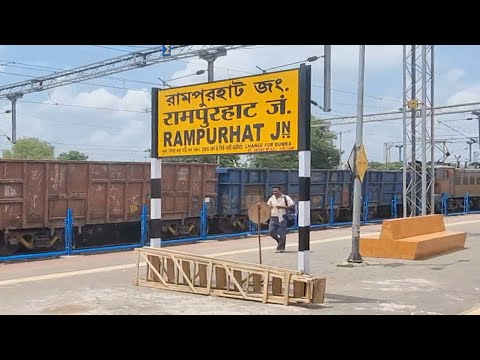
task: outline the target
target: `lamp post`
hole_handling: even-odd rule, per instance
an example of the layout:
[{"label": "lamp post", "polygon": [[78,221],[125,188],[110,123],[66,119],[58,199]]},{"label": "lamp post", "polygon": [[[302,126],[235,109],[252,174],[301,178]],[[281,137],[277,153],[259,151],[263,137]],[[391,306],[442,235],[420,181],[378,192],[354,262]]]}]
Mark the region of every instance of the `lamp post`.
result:
[{"label": "lamp post", "polygon": [[472,144],[476,143],[474,142],[476,141],[467,141],[467,143],[469,146],[469,162],[472,162]]},{"label": "lamp post", "polygon": [[[472,115],[475,115],[477,117],[478,125],[478,132],[479,140],[478,142],[479,146],[479,150],[480,148],[480,111],[476,110],[474,111],[472,111]],[[473,120],[473,118],[467,118],[467,120]]]},{"label": "lamp post", "polygon": [[403,147],[403,145],[395,145],[395,148],[396,146],[399,150],[399,162],[403,161],[402,160],[401,154],[401,150]]}]

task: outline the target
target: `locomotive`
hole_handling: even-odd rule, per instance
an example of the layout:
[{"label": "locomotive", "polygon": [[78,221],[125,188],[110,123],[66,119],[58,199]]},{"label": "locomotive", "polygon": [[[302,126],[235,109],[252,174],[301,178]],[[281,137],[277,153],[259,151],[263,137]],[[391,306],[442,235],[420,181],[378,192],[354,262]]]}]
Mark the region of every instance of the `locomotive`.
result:
[{"label": "locomotive", "polygon": [[480,211],[480,168],[445,166],[438,166],[435,170],[435,193],[436,197],[435,206],[435,212],[440,214],[442,197],[449,198],[445,205],[449,213],[460,213],[465,207],[465,195],[468,194],[468,208],[472,211]]}]

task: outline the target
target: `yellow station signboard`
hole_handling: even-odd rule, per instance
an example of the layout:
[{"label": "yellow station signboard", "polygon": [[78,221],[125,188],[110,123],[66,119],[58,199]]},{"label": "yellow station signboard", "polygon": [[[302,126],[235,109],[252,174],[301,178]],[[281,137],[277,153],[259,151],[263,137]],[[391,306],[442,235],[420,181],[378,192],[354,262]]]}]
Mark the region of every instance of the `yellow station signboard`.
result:
[{"label": "yellow station signboard", "polygon": [[290,70],[227,80],[169,89],[154,89],[153,98],[154,128],[158,158],[166,157],[231,154],[244,154],[262,152],[298,151],[299,109],[299,69]]}]

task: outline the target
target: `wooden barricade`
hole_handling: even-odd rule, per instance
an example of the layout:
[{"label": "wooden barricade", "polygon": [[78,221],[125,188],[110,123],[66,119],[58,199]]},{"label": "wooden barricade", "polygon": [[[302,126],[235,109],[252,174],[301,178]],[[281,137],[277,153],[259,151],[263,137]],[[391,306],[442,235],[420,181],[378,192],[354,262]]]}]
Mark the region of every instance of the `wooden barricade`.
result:
[{"label": "wooden barricade", "polygon": [[[136,249],[137,261],[135,285],[206,295],[212,295],[270,303],[288,305],[294,303],[324,303],[326,283],[326,278],[317,278],[296,271],[264,265],[260,265],[196,255],[163,249],[146,247]],[[146,275],[144,279],[139,279],[140,261],[146,261]]]}]

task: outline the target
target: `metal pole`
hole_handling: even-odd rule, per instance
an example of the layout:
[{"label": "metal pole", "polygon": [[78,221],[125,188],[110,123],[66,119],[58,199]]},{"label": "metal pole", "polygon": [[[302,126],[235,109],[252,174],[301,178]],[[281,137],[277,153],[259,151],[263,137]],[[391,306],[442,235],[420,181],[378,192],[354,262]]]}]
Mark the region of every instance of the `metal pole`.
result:
[{"label": "metal pole", "polygon": [[[360,221],[362,201],[361,196],[361,181],[356,172],[354,183],[353,219],[352,228],[352,251],[348,259],[348,262],[359,263],[363,262],[360,253]],[[358,81],[357,113],[355,155],[355,160],[357,159],[359,151],[363,141],[363,128],[364,86],[365,64],[365,45],[359,45],[359,58]]]},{"label": "metal pole", "polygon": [[259,202],[258,204],[258,219],[257,226],[258,236],[259,254],[259,263],[262,264],[262,259],[261,242],[261,235],[260,231],[261,217],[260,211],[261,213],[261,206]]},{"label": "metal pole", "polygon": [[469,145],[469,162],[472,162],[472,145],[473,143],[469,141],[469,142],[466,143]]},{"label": "metal pole", "polygon": [[208,65],[208,82],[213,82],[214,80],[214,63],[215,59],[212,59],[207,61]]},{"label": "metal pole", "polygon": [[[224,49],[218,49],[213,53],[206,51],[199,53],[199,57],[204,60],[207,61],[207,66],[208,82],[213,82],[214,80],[214,63],[217,58],[221,56],[226,56],[226,49],[222,48]],[[216,163],[220,165],[220,156],[216,156]]]},{"label": "metal pole", "polygon": [[[417,213],[417,194],[418,190],[417,185],[417,175],[418,167],[417,163],[416,146],[416,113],[417,113],[416,109],[411,113],[411,160],[412,164],[411,165],[414,170],[411,173],[412,178],[411,183],[412,184],[411,189],[410,196],[412,209],[411,210],[411,214],[416,217]],[[416,49],[415,45],[412,45],[411,58],[411,81],[412,85],[411,92],[411,100],[416,100]]]},{"label": "metal pole", "polygon": [[435,103],[434,99],[435,91],[434,93],[435,85],[434,57],[434,51],[435,47],[433,44],[431,47],[431,61],[430,65],[431,77],[430,84],[431,88],[430,101],[431,114],[430,112],[431,122],[431,130],[430,134],[431,144],[431,174],[430,197],[430,213],[434,215],[435,201],[435,145],[435,120],[434,122],[435,107],[434,109]]},{"label": "metal pole", "polygon": [[11,140],[14,145],[16,142],[16,103],[17,99],[21,98],[24,95],[16,93],[6,97],[11,101],[12,108],[11,113],[12,111],[12,138]]},{"label": "metal pole", "polygon": [[[209,58],[207,61],[207,66],[208,66],[207,70],[208,78],[208,82],[213,82],[214,80],[214,62],[216,58],[216,57],[214,58]],[[220,162],[220,156],[216,156],[216,162],[219,166]]]},{"label": "metal pole", "polygon": [[[150,210],[149,229],[150,247],[157,248],[162,247],[162,159],[159,158],[158,149],[158,102],[160,89],[153,88],[151,95],[152,113],[151,133],[150,162]],[[160,266],[159,259],[152,259],[152,265],[158,269]],[[147,272],[151,272],[150,268]]]},{"label": "metal pole", "polygon": [[225,48],[219,48],[221,49],[216,49],[215,52],[203,51],[199,53],[199,57],[203,60],[207,61],[208,67],[208,82],[213,82],[214,80],[214,63],[217,58],[221,56],[226,56],[227,53]]},{"label": "metal pole", "polygon": [[340,136],[339,141],[340,139],[339,152],[339,160],[338,169],[341,170],[342,168],[342,132],[339,133]]},{"label": "metal pole", "polygon": [[311,67],[301,64],[300,69],[300,99],[302,99],[300,108],[299,121],[298,154],[298,238],[298,271],[310,274],[310,207],[311,161],[311,115],[310,111],[311,97]]},{"label": "metal pole", "polygon": [[[479,141],[480,139],[480,115],[477,115],[478,125],[478,129]],[[480,148],[480,140],[479,142],[479,150]]]},{"label": "metal pole", "polygon": [[15,144],[16,142],[16,98],[12,98],[11,100],[12,106],[12,143]]},{"label": "metal pole", "polygon": [[331,112],[331,45],[324,45],[324,97],[323,112]]},{"label": "metal pole", "polygon": [[422,117],[422,136],[421,140],[422,158],[422,181],[421,186],[422,216],[427,216],[427,152],[426,154],[427,142],[426,116],[427,98],[427,46],[422,44],[422,107],[421,111]]},{"label": "metal pole", "polygon": [[151,188],[150,211],[151,212],[150,219],[150,247],[158,248],[162,248],[162,241],[161,237],[162,231],[162,226],[161,222],[162,214],[162,209],[161,188],[162,166],[162,160],[157,158],[151,158]]},{"label": "metal pole", "polygon": [[403,136],[403,155],[404,153],[403,162],[403,201],[402,205],[403,209],[403,218],[407,217],[407,164],[408,166],[407,159],[407,117],[406,113],[407,99],[406,93],[407,89],[407,47],[405,44],[403,47],[403,129],[404,127]]}]

